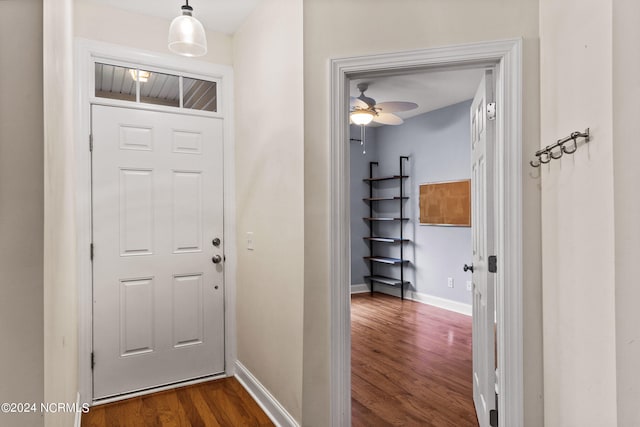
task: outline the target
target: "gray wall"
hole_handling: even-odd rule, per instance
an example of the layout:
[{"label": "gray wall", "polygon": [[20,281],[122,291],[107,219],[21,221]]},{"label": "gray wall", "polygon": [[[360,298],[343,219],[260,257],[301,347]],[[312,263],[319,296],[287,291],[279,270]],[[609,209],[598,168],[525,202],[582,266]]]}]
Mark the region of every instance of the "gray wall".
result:
[{"label": "gray wall", "polygon": [[[41,402],[43,398],[43,174],[42,19],[42,0],[6,0],[0,2],[0,67],[3,76],[0,80],[0,271],[0,336],[2,340],[0,347],[0,402]],[[43,426],[42,414],[0,414],[0,426]]]},{"label": "gray wall", "polygon": [[[368,225],[362,218],[369,215],[369,205],[362,200],[363,197],[368,197],[369,185],[362,180],[369,176],[369,162],[377,160],[376,128],[365,127],[366,133],[365,139],[366,143],[365,148],[358,142],[350,141],[351,206],[351,285],[365,284],[364,276],[369,275],[368,262],[362,258],[369,255],[369,246],[362,238],[369,235]],[[361,139],[361,130],[359,126],[351,125],[351,139]]]},{"label": "gray wall", "polygon": [[[472,262],[471,245],[471,229],[467,227],[448,227],[419,225],[419,184],[470,178],[470,145],[469,110],[471,101],[467,101],[409,119],[401,126],[382,126],[375,130],[375,141],[370,146],[379,164],[376,174],[383,175],[399,174],[399,156],[406,155],[411,157],[404,170],[410,177],[404,182],[404,191],[410,198],[405,204],[405,216],[411,219],[404,227],[404,235],[413,241],[405,246],[405,258],[411,259],[411,267],[405,269],[407,279],[411,281],[413,289],[419,293],[464,303],[471,304],[471,293],[466,290],[466,281],[471,279],[471,274],[463,272],[462,265]],[[377,184],[378,194],[396,195],[398,191],[397,182],[390,181]],[[380,214],[387,212],[390,216],[398,212],[398,205],[395,201],[378,203]],[[380,235],[398,235],[397,224],[379,224],[378,229]],[[380,250],[376,253],[399,257],[398,245],[379,245]],[[359,230],[353,224],[359,224],[352,207],[352,250],[358,239],[356,234]],[[397,278],[397,266],[376,270]],[[352,188],[352,204],[364,204]],[[352,273],[357,270],[362,260],[353,257]],[[450,276],[454,281],[454,288],[447,287],[447,280]],[[352,168],[358,168],[357,162],[352,156]]]}]

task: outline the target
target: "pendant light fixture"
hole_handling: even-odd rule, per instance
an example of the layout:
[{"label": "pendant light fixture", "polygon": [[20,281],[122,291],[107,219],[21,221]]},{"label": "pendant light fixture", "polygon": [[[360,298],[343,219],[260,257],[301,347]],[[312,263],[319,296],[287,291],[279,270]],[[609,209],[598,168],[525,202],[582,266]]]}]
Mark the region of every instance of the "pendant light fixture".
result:
[{"label": "pendant light fixture", "polygon": [[188,0],[185,0],[186,4],[181,7],[182,15],[174,18],[170,25],[168,41],[168,48],[173,52],[184,56],[193,57],[205,55],[207,51],[207,45],[206,36],[203,25],[196,19],[192,16],[193,8],[188,4]]}]

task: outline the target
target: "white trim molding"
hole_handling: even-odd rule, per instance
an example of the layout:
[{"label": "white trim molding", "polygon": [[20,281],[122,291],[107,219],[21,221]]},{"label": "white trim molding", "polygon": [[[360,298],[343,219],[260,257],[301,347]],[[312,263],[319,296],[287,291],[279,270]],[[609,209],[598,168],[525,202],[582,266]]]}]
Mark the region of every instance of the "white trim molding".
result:
[{"label": "white trim molding", "polygon": [[[405,291],[404,299],[447,310],[468,316],[472,316],[472,305],[452,300],[410,290]],[[370,288],[365,284],[357,284],[351,286],[351,295],[357,294],[368,293],[370,292]],[[398,288],[388,287],[381,287],[375,291],[400,298],[400,291]]]},{"label": "white trim molding", "polygon": [[472,316],[472,305],[426,294],[412,291],[408,291],[404,299],[409,299],[413,301],[439,308],[454,312],[468,316]]},{"label": "white trim molding", "polygon": [[80,394],[81,393],[77,392],[76,405],[75,409],[76,409],[74,421],[74,427],[81,427],[81,425],[82,409],[81,411],[82,406]]},{"label": "white trim molding", "polygon": [[[92,343],[92,266],[89,254],[89,246],[92,241],[91,210],[91,158],[89,150],[89,136],[91,132],[90,106],[94,101],[94,62],[104,60],[122,65],[147,66],[213,80],[220,83],[220,96],[219,112],[212,115],[224,118],[224,161],[224,222],[225,264],[225,375],[234,375],[236,354],[236,243],[235,179],[233,71],[230,66],[209,63],[162,53],[154,52],[96,41],[77,38],[75,42],[75,63],[74,68],[76,80],[74,110],[76,185],[74,189],[76,198],[77,264],[78,302],[78,385],[82,403],[93,403],[91,359]],[[126,105],[132,108],[141,107],[137,105]]]},{"label": "white trim molding", "polygon": [[496,101],[498,105],[496,144],[496,179],[495,198],[497,202],[498,218],[496,242],[498,262],[497,282],[498,358],[501,362],[499,381],[499,426],[523,427],[523,369],[522,252],[522,39],[512,39],[375,55],[333,59],[330,63],[330,195],[330,311],[330,384],[331,426],[349,426],[351,422],[350,309],[350,223],[348,105],[350,79],[371,74],[392,76],[401,73],[465,67],[492,67],[496,72]]},{"label": "white trim molding", "polygon": [[235,377],[253,398],[268,416],[275,425],[281,427],[299,427],[298,423],[278,401],[240,361],[236,361]]}]

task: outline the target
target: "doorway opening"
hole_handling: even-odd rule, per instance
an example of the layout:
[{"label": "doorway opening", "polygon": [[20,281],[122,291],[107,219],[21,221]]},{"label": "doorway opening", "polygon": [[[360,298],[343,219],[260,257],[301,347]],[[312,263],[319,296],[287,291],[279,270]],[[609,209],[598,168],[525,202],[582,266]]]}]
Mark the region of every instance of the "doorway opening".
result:
[{"label": "doorway opening", "polygon": [[500,425],[521,426],[523,422],[522,403],[522,287],[521,172],[521,79],[521,40],[508,40],[397,53],[332,60],[331,140],[332,150],[330,247],[332,271],[331,279],[331,416],[333,425],[349,425],[351,421],[351,404],[350,269],[350,180],[348,114],[349,102],[349,80],[364,77],[410,74],[420,71],[449,70],[490,67],[495,69],[495,99],[497,106],[496,123],[495,165],[496,241],[495,254],[498,261],[495,279],[496,290],[497,356],[501,363],[498,381],[498,415]]},{"label": "doorway opening", "polygon": [[483,68],[465,68],[460,70],[433,71],[382,77],[363,76],[350,80],[352,111],[357,101],[359,87],[366,85],[368,100],[375,100],[382,110],[409,109],[392,113],[401,119],[392,121],[383,116],[384,125],[373,123],[363,128],[353,124],[350,129],[351,251],[352,425],[369,425],[390,422],[454,423],[458,425],[478,426],[473,402],[472,359],[472,272],[462,268],[473,259],[470,185],[472,176],[471,127],[470,112],[473,100],[485,72]]}]

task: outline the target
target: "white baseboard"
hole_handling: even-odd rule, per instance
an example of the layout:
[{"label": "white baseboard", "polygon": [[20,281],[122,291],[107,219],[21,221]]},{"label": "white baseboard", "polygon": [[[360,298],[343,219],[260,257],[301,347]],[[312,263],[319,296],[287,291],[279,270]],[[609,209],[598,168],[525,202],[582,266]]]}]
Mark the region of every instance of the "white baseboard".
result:
[{"label": "white baseboard", "polygon": [[297,422],[275,398],[241,362],[236,361],[236,368],[235,377],[260,406],[275,425],[279,427],[300,427]]},{"label": "white baseboard", "polygon": [[409,299],[418,302],[437,307],[462,314],[468,316],[472,316],[472,305],[451,300],[426,294],[410,291],[406,293],[409,295]]},{"label": "white baseboard", "polygon": [[[405,290],[405,299],[407,299],[436,307],[451,311],[468,316],[472,316],[472,305],[430,295],[409,290]],[[400,297],[400,291],[399,289],[382,286],[376,287],[376,291],[397,297]]]},{"label": "white baseboard", "polygon": [[350,288],[351,292],[351,294],[355,294],[362,293],[370,292],[370,289],[368,285],[363,283],[364,284],[352,284]]}]

